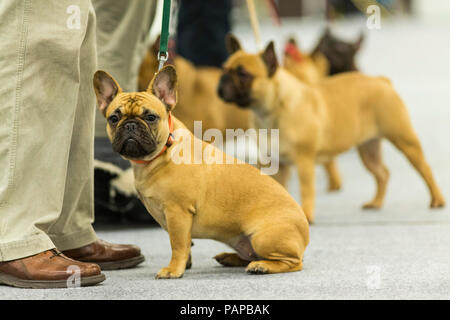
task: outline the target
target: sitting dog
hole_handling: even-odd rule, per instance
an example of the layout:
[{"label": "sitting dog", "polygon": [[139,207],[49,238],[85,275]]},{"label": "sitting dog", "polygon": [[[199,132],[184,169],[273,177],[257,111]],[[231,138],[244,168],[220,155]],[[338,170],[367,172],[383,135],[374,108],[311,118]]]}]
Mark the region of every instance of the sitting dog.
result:
[{"label": "sitting dog", "polygon": [[[218,149],[194,137],[179,120],[171,115],[177,99],[177,79],[175,69],[171,66],[166,66],[154,77],[146,92],[123,93],[117,82],[105,71],[97,71],[94,76],[94,87],[99,108],[107,120],[107,133],[115,151],[132,163],[135,177],[135,185],[141,200],[154,218],[169,233],[172,250],[172,257],[169,265],[158,272],[156,278],[180,278],[190,263],[191,238],[210,238],[224,243],[235,249],[238,253],[223,253],[214,258],[224,266],[247,266],[246,271],[250,273],[272,273],[298,271],[302,269],[302,258],[309,239],[309,228],[307,220],[301,208],[285,189],[268,176],[262,175],[258,169],[244,163],[225,164],[213,163],[211,159],[231,159]],[[186,162],[180,163],[173,160],[174,155],[189,141],[187,149],[181,149],[183,157],[189,154]],[[197,144],[204,155],[203,161],[195,162]]]},{"label": "sitting dog", "polygon": [[376,178],[377,190],[374,199],[366,204],[363,208],[381,208],[384,199],[389,173],[382,160],[381,151],[381,141],[384,137],[394,144],[409,160],[426,182],[431,195],[431,207],[435,208],[444,206],[444,198],[435,182],[430,168],[424,157],[418,138],[411,124],[406,107],[387,79],[382,77],[370,77],[357,72],[349,72],[327,78],[312,86],[304,84],[283,68],[278,65],[272,41],[261,54],[249,54],[243,51],[238,41],[233,35],[228,38],[230,48],[234,48],[234,52],[225,63],[218,90],[221,97],[228,102],[234,102],[243,108],[249,108],[254,111],[256,128],[279,128],[280,176],[291,166],[297,166],[301,188],[302,206],[309,221],[314,222],[315,186],[315,163],[327,161],[356,145],[364,165]]}]

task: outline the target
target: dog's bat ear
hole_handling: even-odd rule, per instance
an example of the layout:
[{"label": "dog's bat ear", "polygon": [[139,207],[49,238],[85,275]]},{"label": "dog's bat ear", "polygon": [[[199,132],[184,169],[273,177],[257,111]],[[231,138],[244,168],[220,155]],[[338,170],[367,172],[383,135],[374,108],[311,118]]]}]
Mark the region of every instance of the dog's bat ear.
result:
[{"label": "dog's bat ear", "polygon": [[271,41],[267,46],[263,53],[262,52],[261,56],[266,66],[268,72],[268,76],[271,77],[274,75],[278,67],[278,64],[273,41]]},{"label": "dog's bat ear", "polygon": [[167,65],[156,74],[151,82],[147,91],[151,93],[157,97],[166,105],[167,111],[171,111],[175,107],[177,100],[177,76],[175,68],[171,65]]},{"label": "dog's bat ear", "polygon": [[318,41],[316,46],[315,47],[312,52],[312,55],[315,55],[320,52],[323,45],[326,41],[327,39],[331,38],[331,31],[329,26],[327,25],[324,31]]},{"label": "dog's bat ear", "polygon": [[294,37],[290,37],[288,40],[288,43],[294,45],[295,47],[299,47],[298,46],[296,39]]},{"label": "dog's bat ear", "polygon": [[104,116],[106,116],[106,111],[108,107],[118,93],[122,92],[122,90],[117,82],[111,75],[104,71],[99,70],[94,74],[93,81],[94,89],[97,99],[97,103],[98,107]]},{"label": "dog's bat ear", "polygon": [[242,48],[241,47],[239,40],[231,33],[228,33],[226,36],[225,41],[226,47],[229,54],[230,55],[231,55]]},{"label": "dog's bat ear", "polygon": [[353,42],[353,48],[355,52],[355,53],[360,50],[362,44],[364,40],[365,36],[363,31],[362,30],[358,39],[354,44]]}]

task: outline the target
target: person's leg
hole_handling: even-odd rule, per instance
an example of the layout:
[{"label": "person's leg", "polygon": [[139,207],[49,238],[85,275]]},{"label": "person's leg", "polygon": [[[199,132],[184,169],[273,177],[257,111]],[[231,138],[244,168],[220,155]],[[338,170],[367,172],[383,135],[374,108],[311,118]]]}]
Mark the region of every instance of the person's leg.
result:
[{"label": "person's leg", "polygon": [[[91,285],[102,282],[105,278],[97,264],[79,262],[68,258],[55,249],[55,245],[46,233],[63,214],[63,202],[71,140],[81,78],[79,73],[80,48],[84,40],[88,22],[90,0],[73,1],[68,5],[58,0],[44,2],[29,0],[20,1],[4,0],[0,7],[0,32],[5,50],[0,50],[0,114],[3,124],[0,129],[0,284],[28,288],[53,288]],[[92,232],[91,228],[86,228],[85,232]]]},{"label": "person's leg", "polygon": [[[149,31],[154,17],[156,5],[156,0],[135,1],[113,0],[91,0],[95,10],[97,18],[97,31],[98,65],[99,69],[104,70],[113,75],[121,85],[124,91],[136,91],[137,89],[139,67],[146,52],[148,43],[147,42]],[[103,116],[97,112],[95,129],[97,137],[106,137],[106,123]]]},{"label": "person's leg", "polygon": [[97,69],[95,21],[95,14],[91,5],[85,35],[79,54],[79,84],[77,92],[76,107],[72,120],[74,125],[70,132],[69,151],[66,167],[66,182],[63,190],[64,192],[61,214],[55,222],[48,227],[47,232],[55,245],[60,251],[80,247],[98,240],[92,226],[94,219],[93,178],[93,153],[94,131],[94,120],[96,100],[92,85],[93,75]]},{"label": "person's leg", "polygon": [[[61,1],[22,1],[6,0],[0,7],[0,31],[4,50],[0,50],[0,118],[2,122],[0,129],[0,261],[12,260],[36,254],[56,247],[46,233],[60,216],[62,211],[72,137],[76,111],[79,100],[79,91],[81,80],[79,66],[81,45],[84,39],[88,23],[90,1],[84,0],[72,1],[70,5]],[[91,227],[86,227],[86,233],[92,233]]]},{"label": "person's leg", "polygon": [[201,0],[181,0],[179,9],[176,41],[176,49],[177,53],[198,66],[210,66],[221,67],[228,55],[225,45],[225,36],[231,29],[230,22],[231,0],[211,0],[207,1]]},{"label": "person's leg", "polygon": [[93,180],[94,176],[93,164],[94,118],[96,101],[92,84],[93,75],[97,68],[95,18],[94,8],[90,6],[84,38],[81,44],[78,57],[79,65],[79,85],[77,89],[76,109],[72,118],[72,128],[70,132],[70,139],[68,143],[69,151],[66,166],[66,176],[61,213],[57,219],[51,224],[45,230],[59,250],[69,257],[80,261],[93,262],[99,265],[104,269],[116,269],[133,267],[145,260],[138,247],[131,245],[110,244],[98,239],[92,227],[94,218]]}]

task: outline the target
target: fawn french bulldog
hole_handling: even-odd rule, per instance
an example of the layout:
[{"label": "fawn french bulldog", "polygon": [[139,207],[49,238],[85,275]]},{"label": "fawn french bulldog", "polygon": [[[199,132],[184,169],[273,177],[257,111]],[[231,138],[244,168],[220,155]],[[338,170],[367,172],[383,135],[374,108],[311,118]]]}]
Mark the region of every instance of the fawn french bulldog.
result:
[{"label": "fawn french bulldog", "polygon": [[370,77],[357,72],[350,72],[327,78],[314,85],[306,85],[278,65],[272,41],[261,54],[250,54],[243,51],[237,39],[233,36],[228,36],[229,48],[234,48],[234,52],[225,63],[218,91],[223,100],[230,102],[234,102],[243,108],[250,108],[254,112],[256,128],[279,128],[280,146],[280,171],[277,178],[282,183],[290,166],[297,166],[301,188],[302,206],[309,221],[314,222],[315,186],[315,163],[329,161],[341,153],[353,147],[357,147],[361,158],[367,169],[374,175],[377,185],[376,195],[373,200],[364,205],[364,208],[381,208],[384,199],[389,173],[383,162],[381,152],[381,140],[385,138],[395,145],[409,160],[425,181],[431,194],[431,209],[444,206],[445,201],[434,179],[430,168],[424,157],[420,143],[410,121],[406,107],[387,79],[383,77]]},{"label": "fawn french bulldog", "polygon": [[[304,251],[309,241],[309,228],[307,220],[301,208],[282,186],[269,177],[261,174],[259,170],[247,164],[224,161],[220,163],[211,159],[231,159],[218,149],[194,137],[179,120],[171,114],[177,101],[177,76],[173,66],[167,66],[155,75],[147,90],[142,92],[123,92],[117,82],[105,71],[97,71],[94,76],[94,87],[99,108],[107,119],[107,132],[114,150],[132,163],[135,179],[135,185],[141,200],[155,220],[169,233],[172,255],[169,265],[158,272],[156,278],[180,278],[191,263],[191,238],[208,238],[223,242],[233,248],[237,253],[223,253],[213,257],[224,266],[246,266],[246,272],[259,274],[297,271],[301,270]],[[195,161],[195,144],[200,144],[204,161]],[[175,154],[188,155],[185,162],[174,161]]]},{"label": "fawn french bulldog", "polygon": [[[315,84],[323,79],[328,75],[329,69],[329,64],[325,56],[321,52],[315,51],[311,54],[307,54],[300,51],[295,40],[292,38],[288,40],[285,46],[284,53],[284,67],[298,79],[307,84]],[[332,158],[324,163],[324,168],[327,174],[328,180],[328,191],[333,192],[341,189],[341,178],[337,166],[336,160]]]},{"label": "fawn french bulldog", "polygon": [[[347,42],[333,36],[329,28],[326,29],[315,48],[311,53],[307,54],[301,51],[293,38],[289,39],[285,46],[283,67],[297,78],[307,84],[315,84],[330,75],[357,70],[355,61],[355,57],[360,48],[364,38],[362,33],[355,42]],[[328,191],[335,191],[340,190],[342,184],[337,165],[337,162],[334,158],[329,161],[325,162],[324,167],[327,173],[328,179]]]}]

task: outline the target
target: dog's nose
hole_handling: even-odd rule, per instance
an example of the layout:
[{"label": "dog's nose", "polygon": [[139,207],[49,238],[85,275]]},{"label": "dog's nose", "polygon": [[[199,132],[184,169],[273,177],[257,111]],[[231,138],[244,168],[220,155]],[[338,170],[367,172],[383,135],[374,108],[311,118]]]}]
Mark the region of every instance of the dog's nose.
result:
[{"label": "dog's nose", "polygon": [[135,122],[129,122],[125,124],[125,129],[130,132],[136,130],[137,126],[137,123]]}]

